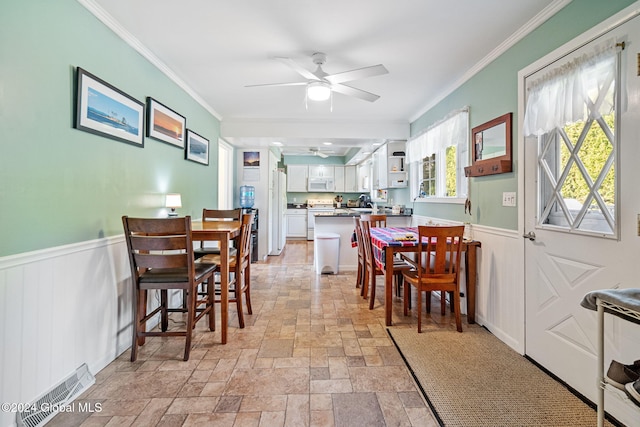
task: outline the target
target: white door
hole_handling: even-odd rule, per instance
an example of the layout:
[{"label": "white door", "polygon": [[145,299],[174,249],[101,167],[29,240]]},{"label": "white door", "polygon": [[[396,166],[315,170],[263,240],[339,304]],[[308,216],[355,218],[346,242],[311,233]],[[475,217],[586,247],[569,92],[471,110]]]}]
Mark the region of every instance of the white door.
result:
[{"label": "white door", "polygon": [[[636,61],[636,49],[628,47],[640,44],[640,18],[635,18],[574,51],[558,54],[547,61],[549,65],[524,79],[528,86],[549,72],[583,54],[588,54],[608,40],[625,41],[628,48],[619,53],[621,73],[612,77],[620,83],[622,104],[616,107],[614,115],[593,123],[589,132],[579,133],[584,126],[567,126],[564,133],[548,133],[537,139],[531,136],[524,139],[525,218],[524,231],[536,235],[525,242],[525,262],[526,354],[590,399],[596,402],[596,348],[597,328],[595,312],[580,307],[580,301],[587,292],[598,289],[638,287],[638,275],[640,264],[640,217],[640,172],[639,161],[640,109],[638,95],[640,87]],[[611,358],[628,363],[640,357],[640,330],[624,325],[608,316],[605,362],[607,368]],[[617,93],[614,85],[608,90],[605,82],[598,90],[589,92],[590,110],[596,109],[600,102],[611,102]]]}]

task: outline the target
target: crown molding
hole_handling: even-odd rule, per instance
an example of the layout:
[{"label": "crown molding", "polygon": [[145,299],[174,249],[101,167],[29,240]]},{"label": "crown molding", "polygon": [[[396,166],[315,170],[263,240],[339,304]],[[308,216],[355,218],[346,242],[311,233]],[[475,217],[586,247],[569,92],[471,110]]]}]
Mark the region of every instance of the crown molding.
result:
[{"label": "crown molding", "polygon": [[519,29],[471,68],[458,80],[442,92],[409,119],[411,123],[415,121],[474,76],[505,52],[533,31],[574,0],[556,0],[549,5]]},{"label": "crown molding", "polygon": [[157,68],[211,114],[221,122],[223,117],[217,112],[171,69],[136,38],[99,5],[93,0],[76,0],[99,20],[152,64]]}]

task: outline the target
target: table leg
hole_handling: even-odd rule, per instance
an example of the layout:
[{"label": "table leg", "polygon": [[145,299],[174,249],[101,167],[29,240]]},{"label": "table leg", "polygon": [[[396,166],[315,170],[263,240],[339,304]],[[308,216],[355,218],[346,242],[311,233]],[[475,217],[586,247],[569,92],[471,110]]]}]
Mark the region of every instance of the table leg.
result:
[{"label": "table leg", "polygon": [[[385,312],[386,326],[392,326],[392,312],[393,310],[392,303],[393,291],[392,293],[393,283],[393,271],[394,263],[393,265],[394,251],[390,247],[384,248],[385,256]],[[370,285],[375,287],[375,282]],[[374,278],[375,281],[375,275]]]},{"label": "table leg", "polygon": [[228,305],[229,283],[229,238],[224,238],[220,243],[221,263],[220,267],[221,281],[221,343],[225,345],[227,341],[228,319]]},{"label": "table leg", "polygon": [[477,274],[477,262],[476,245],[466,245],[465,262],[465,270],[467,289],[467,298],[466,302],[467,306],[467,316],[468,324],[475,324],[475,311]]}]

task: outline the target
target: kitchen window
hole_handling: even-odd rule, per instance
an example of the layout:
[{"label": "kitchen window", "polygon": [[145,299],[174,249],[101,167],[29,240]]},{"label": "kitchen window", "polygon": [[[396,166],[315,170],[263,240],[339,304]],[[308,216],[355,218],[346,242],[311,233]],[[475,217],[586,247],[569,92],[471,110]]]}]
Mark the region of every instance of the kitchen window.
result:
[{"label": "kitchen window", "polygon": [[459,199],[463,202],[467,195],[467,181],[464,174],[464,167],[469,165],[468,147],[469,143],[469,120],[468,107],[451,112],[448,116],[432,125],[410,140],[407,145],[410,177],[411,198],[418,200],[455,202]]}]

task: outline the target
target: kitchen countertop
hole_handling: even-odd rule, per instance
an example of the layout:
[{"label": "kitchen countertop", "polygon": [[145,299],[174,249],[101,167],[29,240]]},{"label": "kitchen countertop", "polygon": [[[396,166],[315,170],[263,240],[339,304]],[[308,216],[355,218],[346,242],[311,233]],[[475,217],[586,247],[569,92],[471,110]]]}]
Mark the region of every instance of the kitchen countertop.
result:
[{"label": "kitchen countertop", "polygon": [[307,204],[305,203],[287,203],[287,209],[307,209]]},{"label": "kitchen countertop", "polygon": [[[319,212],[315,214],[315,216],[332,217],[353,217],[360,216],[363,214],[371,213],[371,209],[367,212],[365,211],[361,211],[360,208],[355,209],[349,208],[334,209],[336,210],[333,212]],[[380,214],[384,214],[390,217],[411,217],[412,215],[407,213],[397,214],[393,214],[391,209],[379,209],[378,212]]]}]

